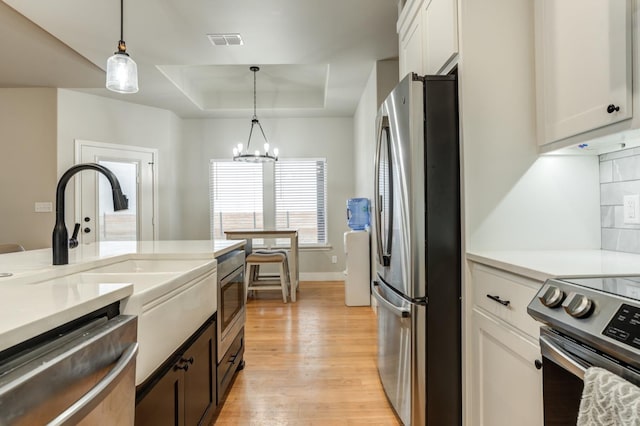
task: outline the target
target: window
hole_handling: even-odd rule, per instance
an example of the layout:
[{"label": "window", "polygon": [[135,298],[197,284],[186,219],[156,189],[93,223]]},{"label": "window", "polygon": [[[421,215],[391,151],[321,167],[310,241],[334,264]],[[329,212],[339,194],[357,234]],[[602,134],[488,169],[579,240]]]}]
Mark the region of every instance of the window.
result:
[{"label": "window", "polygon": [[210,197],[211,227],[213,239],[225,239],[224,230],[243,229],[256,229],[263,228],[263,172],[260,164],[242,163],[227,161],[210,161]]},{"label": "window", "polygon": [[[275,163],[257,164],[218,160],[211,160],[210,175],[211,224],[213,238],[225,238],[224,231],[235,229],[287,228],[296,228],[299,232],[299,245],[321,245],[327,243],[326,202],[326,159],[284,159]],[[288,244],[288,240],[276,240],[276,245]]]},{"label": "window", "polygon": [[275,163],[275,220],[276,228],[293,228],[298,229],[298,236],[300,244],[326,243],[326,185],[325,160],[294,160],[288,161],[284,160]]}]

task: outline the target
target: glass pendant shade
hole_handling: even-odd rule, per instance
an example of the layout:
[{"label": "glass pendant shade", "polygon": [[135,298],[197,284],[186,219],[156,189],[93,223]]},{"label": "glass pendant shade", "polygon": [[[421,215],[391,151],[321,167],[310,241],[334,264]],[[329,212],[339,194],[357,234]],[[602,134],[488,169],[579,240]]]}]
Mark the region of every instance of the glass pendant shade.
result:
[{"label": "glass pendant shade", "polygon": [[137,66],[134,60],[130,58],[128,54],[118,51],[115,54],[108,58],[107,64],[106,81],[106,88],[112,91],[120,93],[135,93],[139,90],[138,85]]}]

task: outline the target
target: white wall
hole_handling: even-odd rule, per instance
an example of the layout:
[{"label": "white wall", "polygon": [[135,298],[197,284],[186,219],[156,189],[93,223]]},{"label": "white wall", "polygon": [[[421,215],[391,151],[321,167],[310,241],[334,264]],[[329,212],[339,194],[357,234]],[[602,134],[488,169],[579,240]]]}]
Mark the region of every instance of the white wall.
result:
[{"label": "white wall", "polygon": [[56,89],[29,88],[27,89],[0,89],[0,201],[0,243],[18,243],[28,250],[51,247],[51,236],[55,220],[54,212],[34,213],[34,202],[51,202],[55,211],[56,169],[55,159],[56,151]]},{"label": "white wall", "polygon": [[372,69],[354,115],[354,150],[355,172],[355,196],[368,198],[372,201],[374,194],[374,160],[376,144],[375,121],[378,109],[386,97],[398,82],[398,59],[377,61]]},{"label": "white wall", "polygon": [[[377,142],[376,135],[375,120],[379,107],[398,82],[398,59],[376,61],[372,69],[354,115],[354,130],[355,196],[369,198],[373,203],[374,193],[374,165],[375,151]],[[374,249],[377,237],[375,229],[371,229],[371,275],[375,273]]]},{"label": "white wall", "polygon": [[[333,249],[321,251],[302,251],[300,258],[301,273],[312,279],[316,273],[335,279],[344,279],[340,274],[344,267],[343,233],[348,230],[346,223],[346,200],[354,195],[353,118],[269,118],[260,120],[271,146],[279,148],[281,158],[304,158],[323,157],[327,159],[328,215],[328,239]],[[187,239],[210,239],[210,228],[208,175],[210,159],[231,158],[233,147],[240,142],[245,144],[251,123],[248,117],[244,119],[194,119],[184,120],[184,131],[178,157],[179,171],[179,186],[182,226],[181,235]],[[262,145],[261,135],[255,135],[252,144]],[[331,264],[331,255],[338,256],[338,264]]]},{"label": "white wall", "polygon": [[[58,177],[74,163],[74,140],[79,139],[108,143],[138,146],[158,149],[158,187],[159,209],[158,218],[160,239],[183,239],[179,232],[181,219],[178,213],[179,209],[176,202],[176,192],[179,176],[175,158],[179,149],[182,120],[170,111],[134,104],[126,101],[126,95],[123,95],[123,101],[116,100],[68,90],[60,89],[58,93],[58,108],[57,151]],[[73,186],[71,181],[67,189],[67,223],[73,223]]]},{"label": "white wall", "polygon": [[504,249],[559,249],[600,247],[598,177],[598,157],[538,157],[535,135],[535,106],[533,2],[526,0],[492,0],[483,2],[461,0],[461,58],[459,63],[462,137],[464,154],[464,183],[467,250]]}]

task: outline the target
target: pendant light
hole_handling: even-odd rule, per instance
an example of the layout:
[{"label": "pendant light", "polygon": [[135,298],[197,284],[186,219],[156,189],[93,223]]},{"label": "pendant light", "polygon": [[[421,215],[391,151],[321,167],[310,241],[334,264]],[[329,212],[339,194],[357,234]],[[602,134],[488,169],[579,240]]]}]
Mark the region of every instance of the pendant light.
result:
[{"label": "pendant light", "polygon": [[139,90],[138,86],[137,65],[126,52],[126,46],[123,35],[123,0],[121,0],[120,27],[120,38],[117,49],[113,56],[109,57],[107,62],[106,83],[106,88],[112,91],[120,93],[135,93]]},{"label": "pendant light", "polygon": [[[260,68],[256,66],[251,66],[250,69],[254,74],[253,78],[254,82],[253,96],[254,104],[253,114],[251,122],[251,126],[248,140],[246,150],[243,151],[243,146],[240,142],[233,150],[233,160],[235,161],[259,163],[264,162],[278,161],[278,149],[274,148],[270,154],[269,145],[266,136],[256,114],[256,74]],[[257,124],[265,141],[264,146],[264,154],[257,150],[253,152],[250,151],[250,147],[251,139],[254,127]]]}]

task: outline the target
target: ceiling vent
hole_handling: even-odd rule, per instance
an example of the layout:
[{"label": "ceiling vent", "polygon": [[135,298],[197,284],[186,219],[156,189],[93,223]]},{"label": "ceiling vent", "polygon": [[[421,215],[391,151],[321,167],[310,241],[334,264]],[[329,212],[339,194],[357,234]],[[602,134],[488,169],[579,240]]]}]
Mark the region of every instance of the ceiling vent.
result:
[{"label": "ceiling vent", "polygon": [[226,46],[243,45],[243,41],[241,35],[238,33],[221,33],[217,34],[206,34],[211,43],[216,46]]}]

